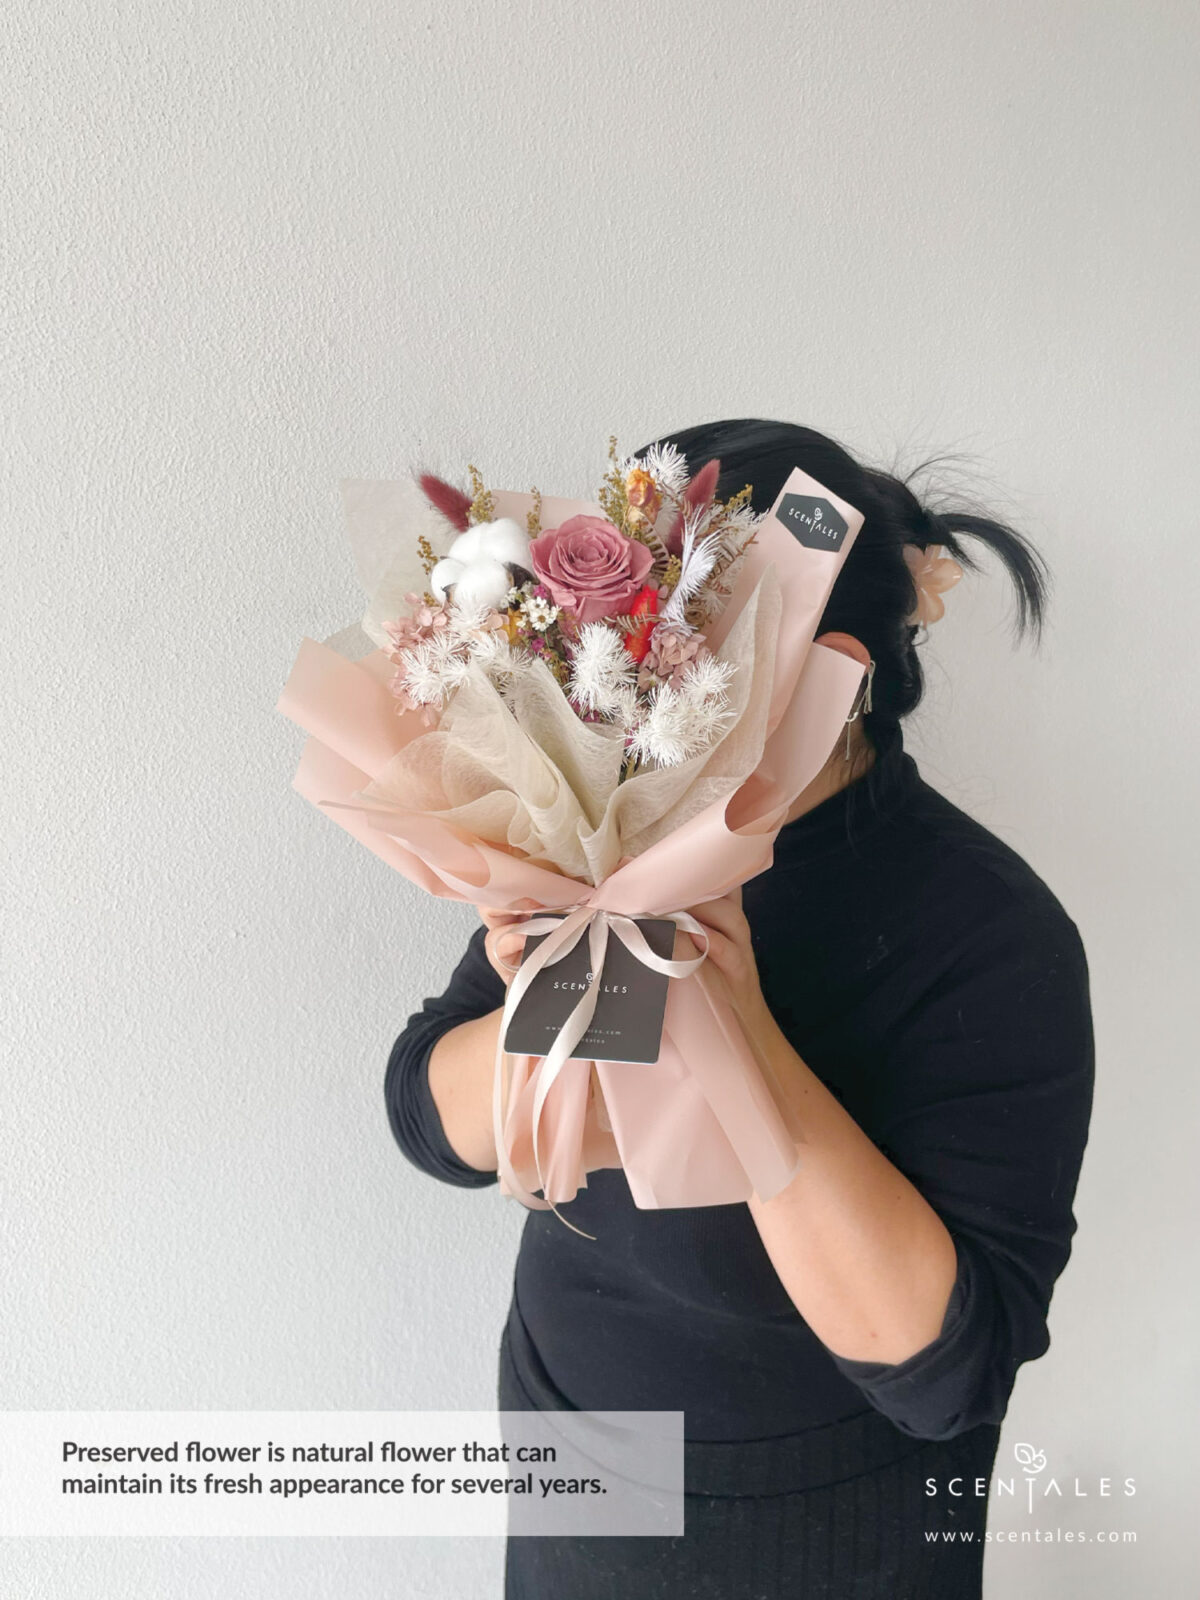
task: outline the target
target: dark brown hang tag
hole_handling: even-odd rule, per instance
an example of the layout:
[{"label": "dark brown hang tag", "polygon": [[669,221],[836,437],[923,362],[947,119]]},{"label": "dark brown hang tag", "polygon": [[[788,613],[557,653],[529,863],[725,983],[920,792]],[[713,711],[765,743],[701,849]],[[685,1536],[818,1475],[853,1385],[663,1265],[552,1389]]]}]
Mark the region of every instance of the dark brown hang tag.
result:
[{"label": "dark brown hang tag", "polygon": [[[591,1025],[571,1058],[648,1065],[657,1062],[659,1056],[669,978],[644,966],[626,947],[615,931],[610,931],[596,1008]],[[544,967],[533,980],[514,1013],[505,1036],[504,1047],[508,1053],[543,1057],[549,1053],[562,1027],[587,990],[590,956],[587,930],[568,954]],[[636,923],[654,954],[669,960],[673,955],[675,924],[665,919],[636,919]],[[524,963],[547,935],[527,938],[522,959]]]},{"label": "dark brown hang tag", "polygon": [[797,541],[806,547],[835,553],[840,551],[849,530],[849,524],[830,500],[822,496],[785,493],[774,511],[776,518],[793,533]]}]

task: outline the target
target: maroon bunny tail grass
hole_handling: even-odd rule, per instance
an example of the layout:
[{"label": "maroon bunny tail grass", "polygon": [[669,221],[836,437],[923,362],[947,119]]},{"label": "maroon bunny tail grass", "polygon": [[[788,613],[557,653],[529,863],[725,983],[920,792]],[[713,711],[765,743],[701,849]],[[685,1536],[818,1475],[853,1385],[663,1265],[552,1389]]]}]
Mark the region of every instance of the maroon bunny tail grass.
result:
[{"label": "maroon bunny tail grass", "polygon": [[702,508],[713,500],[719,478],[721,465],[719,458],[710,458],[689,481],[683,492],[683,505],[670,526],[665,542],[668,553],[679,554],[681,549],[684,523],[684,508]]},{"label": "maroon bunny tail grass", "polygon": [[472,502],[470,496],[432,474],[422,474],[419,478],[420,487],[428,500],[457,529],[464,532],[468,526],[468,514]]}]

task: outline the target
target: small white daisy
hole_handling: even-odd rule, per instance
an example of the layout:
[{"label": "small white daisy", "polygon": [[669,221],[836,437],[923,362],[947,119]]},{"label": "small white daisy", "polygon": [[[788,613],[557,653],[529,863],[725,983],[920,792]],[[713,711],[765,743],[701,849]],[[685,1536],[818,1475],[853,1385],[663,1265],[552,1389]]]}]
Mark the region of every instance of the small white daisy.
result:
[{"label": "small white daisy", "polygon": [[558,609],[547,599],[537,596],[530,596],[524,600],[522,609],[530,626],[539,632],[543,632],[557,619]]}]

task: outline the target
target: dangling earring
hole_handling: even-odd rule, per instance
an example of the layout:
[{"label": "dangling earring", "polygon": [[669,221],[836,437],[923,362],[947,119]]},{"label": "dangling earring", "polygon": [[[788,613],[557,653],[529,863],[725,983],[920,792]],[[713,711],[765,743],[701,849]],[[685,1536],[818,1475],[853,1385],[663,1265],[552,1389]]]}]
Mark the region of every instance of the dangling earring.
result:
[{"label": "dangling earring", "polygon": [[851,724],[859,718],[860,714],[873,712],[872,696],[873,680],[876,664],[873,658],[869,658],[864,689],[846,719],[846,746],[844,759],[849,762],[852,756],[851,745]]}]

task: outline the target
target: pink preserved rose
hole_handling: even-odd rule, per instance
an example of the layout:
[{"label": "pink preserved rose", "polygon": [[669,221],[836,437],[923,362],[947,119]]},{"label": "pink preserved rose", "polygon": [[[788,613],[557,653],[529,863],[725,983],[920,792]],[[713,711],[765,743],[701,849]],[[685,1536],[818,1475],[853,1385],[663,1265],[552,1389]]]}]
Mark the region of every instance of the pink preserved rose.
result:
[{"label": "pink preserved rose", "polygon": [[641,590],[652,564],[652,553],[646,545],[625,536],[613,523],[595,515],[579,514],[568,519],[557,528],[543,533],[529,545],[534,574],[546,585],[556,606],[572,611],[580,624],[627,613]]}]

